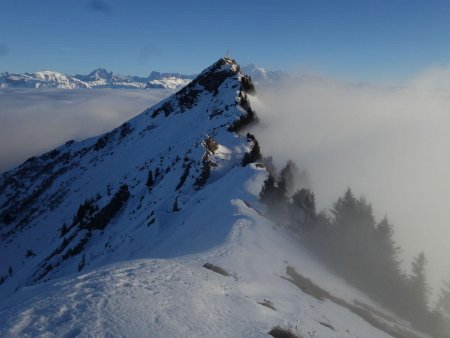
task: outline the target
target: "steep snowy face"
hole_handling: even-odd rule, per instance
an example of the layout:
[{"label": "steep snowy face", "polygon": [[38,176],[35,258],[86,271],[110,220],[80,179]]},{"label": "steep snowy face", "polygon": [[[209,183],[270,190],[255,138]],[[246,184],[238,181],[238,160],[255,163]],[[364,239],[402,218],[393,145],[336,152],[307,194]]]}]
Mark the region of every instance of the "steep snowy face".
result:
[{"label": "steep snowy face", "polygon": [[[233,216],[233,212],[227,209],[230,200],[244,193],[239,187],[258,170],[252,166],[243,167],[243,157],[248,164],[252,148],[256,141],[253,137],[240,136],[234,132],[255,118],[247,96],[255,90],[250,79],[239,72],[239,66],[231,59],[223,58],[204,71],[183,89],[110,132],[103,135],[79,142],[72,141],[39,157],[30,158],[20,166],[0,176],[0,273],[1,279],[0,298],[21,287],[127,258],[154,256],[166,257],[206,249],[223,240],[229,229],[215,226],[214,219]],[[223,205],[223,215],[210,214],[205,206],[212,198]],[[220,181],[223,188],[225,180],[234,186],[228,191],[216,192],[211,186]]]},{"label": "steep snowy face", "polygon": [[103,68],[99,68],[94,70],[87,75],[76,75],[75,77],[85,82],[90,86],[88,87],[105,87],[112,86],[115,81],[118,77],[114,76],[112,72],[110,72]]},{"label": "steep snowy face", "polygon": [[90,73],[88,76],[91,81],[106,81],[104,82],[111,81],[113,78],[113,74],[112,72],[108,72],[106,69],[102,68],[98,68]]}]

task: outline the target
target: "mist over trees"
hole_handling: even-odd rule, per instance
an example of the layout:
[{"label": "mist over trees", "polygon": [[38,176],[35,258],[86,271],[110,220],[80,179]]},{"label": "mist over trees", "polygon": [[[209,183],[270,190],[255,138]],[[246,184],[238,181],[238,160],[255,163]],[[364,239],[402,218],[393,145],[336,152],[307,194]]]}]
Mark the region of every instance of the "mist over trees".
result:
[{"label": "mist over trees", "polygon": [[291,160],[278,173],[270,158],[264,160],[269,173],[260,194],[261,201],[267,205],[267,215],[280,224],[286,224],[291,231],[297,234],[303,244],[324,262],[332,271],[346,279],[348,283],[360,289],[384,306],[392,310],[401,317],[410,321],[415,327],[436,337],[448,337],[450,333],[450,280],[444,284],[437,303],[433,306],[430,302],[431,289],[428,284],[426,272],[427,260],[423,252],[418,253],[412,262],[410,272],[402,270],[400,255],[402,251],[394,239],[394,228],[387,216],[380,220],[376,220],[370,203],[363,197],[356,198],[350,188],[334,202],[330,211],[317,212],[314,193],[308,188],[300,186],[295,179],[301,172]]}]

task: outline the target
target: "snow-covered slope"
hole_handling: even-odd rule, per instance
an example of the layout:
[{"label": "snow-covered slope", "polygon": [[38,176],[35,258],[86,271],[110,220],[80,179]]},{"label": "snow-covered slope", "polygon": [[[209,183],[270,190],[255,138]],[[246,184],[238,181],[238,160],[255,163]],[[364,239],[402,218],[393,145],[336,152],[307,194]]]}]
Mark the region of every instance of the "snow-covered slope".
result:
[{"label": "snow-covered slope", "polygon": [[[304,292],[284,278],[288,264],[304,275],[317,281],[320,286],[340,295],[351,304],[358,303],[377,308],[369,299],[326,271],[284,231],[262,217],[249,205],[256,202],[253,194],[261,179],[262,171],[248,181],[247,187],[237,196],[245,199],[230,200],[230,184],[241,183],[246,174],[236,175],[227,181],[214,183],[209,189],[224,191],[224,200],[209,200],[202,211],[217,215],[232,212],[233,219],[215,219],[210,229],[202,229],[207,237],[217,238],[217,229],[223,227],[229,231],[224,243],[202,253],[176,258],[131,260],[95,269],[88,269],[85,273],[30,287],[26,287],[4,302],[0,311],[0,334],[5,337],[14,336],[39,336],[51,333],[58,336],[193,337],[266,337],[271,328],[278,325],[287,328],[303,337],[390,337],[387,333],[370,325],[359,315],[329,300],[320,300]],[[393,317],[389,320],[383,315],[376,318],[388,328],[406,332],[405,337],[421,336],[407,329],[408,325]],[[225,270],[230,276],[224,276],[202,267],[208,262]],[[188,223],[202,222],[201,218],[193,218]]]},{"label": "snow-covered slope", "polygon": [[[234,60],[223,58],[204,71],[183,89],[109,133],[80,142],[69,142],[53,151],[31,159],[0,177],[0,276],[0,337],[34,336],[221,337],[265,337],[273,325],[288,327],[305,337],[386,337],[390,333],[408,329],[408,325],[400,321],[366,297],[326,271],[304,251],[286,230],[261,216],[264,209],[257,198],[267,173],[264,167],[254,162],[257,141],[251,136],[240,136],[235,132],[255,118],[248,96],[255,92],[250,78],[242,74]],[[292,271],[310,279],[321,288],[321,295],[299,283]]]},{"label": "snow-covered slope", "polygon": [[[215,214],[232,213],[233,217],[229,219],[216,218],[209,229],[202,229],[206,236],[219,237],[216,230],[222,226],[229,232],[224,243],[200,254],[170,259],[141,259],[114,264],[79,275],[26,288],[3,303],[3,311],[0,310],[0,333],[3,337],[14,336],[25,336],[36,337],[50,332],[59,337],[75,336],[174,337],[267,337],[271,328],[278,325],[289,328],[303,337],[390,337],[384,332],[376,329],[355,313],[328,300],[321,301],[305,293],[281,276],[286,276],[286,266],[290,264],[307,276],[318,278],[320,283],[337,293],[344,294],[351,302],[356,294],[362,302],[370,302],[364,296],[360,295],[333,276],[320,269],[320,265],[279,229],[258,214],[241,199],[231,200],[229,185],[238,183],[255,169],[246,168],[247,173],[236,175],[227,182],[216,182],[209,188],[224,191],[224,198],[217,201],[209,200],[204,211]],[[211,263],[224,269],[230,276],[224,276],[202,267],[205,263]],[[253,203],[250,190],[237,196]],[[184,224],[202,222],[201,217],[189,220]]]},{"label": "snow-covered slope", "polygon": [[[253,141],[226,130],[242,117],[252,113],[244,86],[244,75],[238,72],[238,66],[230,60],[221,59],[183,89],[109,133],[80,142],[70,142],[39,157],[31,158],[14,170],[4,173],[0,178],[0,238],[2,242],[0,272],[4,280],[0,290],[0,295],[8,294],[18,287],[75,272],[98,262],[109,262],[146,254],[156,246],[166,242],[160,238],[183,230],[179,223],[185,213],[191,211],[188,205],[199,203],[201,192],[205,186],[225,176],[241,164],[244,154],[252,148]],[[186,244],[191,252],[194,244],[179,243],[169,250],[173,255],[181,253]],[[199,241],[200,248],[216,245],[219,241]]]},{"label": "snow-covered slope", "polygon": [[164,77],[157,79],[152,80],[147,82],[145,88],[161,88],[174,89],[179,88],[184,86],[192,80],[180,78],[173,76],[167,76],[169,77]]}]

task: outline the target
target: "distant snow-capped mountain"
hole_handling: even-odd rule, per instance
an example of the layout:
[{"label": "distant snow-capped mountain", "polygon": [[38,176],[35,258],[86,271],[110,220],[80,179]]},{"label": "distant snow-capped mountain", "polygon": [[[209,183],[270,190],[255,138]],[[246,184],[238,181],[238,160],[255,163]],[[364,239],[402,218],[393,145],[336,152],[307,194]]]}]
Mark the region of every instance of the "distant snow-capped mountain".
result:
[{"label": "distant snow-capped mountain", "polygon": [[79,79],[57,72],[46,70],[41,72],[19,74],[5,73],[0,74],[0,88],[5,88],[9,87],[18,88],[63,88],[67,89],[84,88],[89,88],[88,84]]},{"label": "distant snow-capped mountain", "polygon": [[166,73],[152,72],[149,77],[128,76],[118,75],[103,68],[98,68],[86,75],[79,74],[72,76],[49,70],[32,73],[17,74],[9,73],[4,73],[0,74],[0,88],[57,88],[66,89],[89,88],[158,88],[177,89],[182,87],[189,83],[195,76],[193,75],[185,75],[174,73]]}]

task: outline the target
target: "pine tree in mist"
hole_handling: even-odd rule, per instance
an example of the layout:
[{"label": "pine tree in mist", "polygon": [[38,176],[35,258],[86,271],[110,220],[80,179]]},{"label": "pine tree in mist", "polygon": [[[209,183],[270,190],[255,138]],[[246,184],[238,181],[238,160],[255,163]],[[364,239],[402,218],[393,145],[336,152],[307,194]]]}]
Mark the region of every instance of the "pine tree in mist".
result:
[{"label": "pine tree in mist", "polygon": [[260,200],[268,206],[268,210],[271,215],[276,218],[281,214],[286,206],[287,197],[286,196],[286,184],[285,180],[281,176],[277,179],[270,173],[265,181],[260,194]]},{"label": "pine tree in mist", "polygon": [[307,227],[312,225],[316,217],[316,210],[315,197],[313,193],[308,189],[300,189],[295,192],[292,196],[292,204],[290,210],[291,216],[294,220],[294,223],[300,226]]},{"label": "pine tree in mist", "polygon": [[291,160],[288,160],[285,166],[281,169],[279,177],[280,177],[280,180],[283,180],[286,188],[286,194],[291,196],[294,191],[296,183],[295,180],[299,175],[299,170],[295,163]]},{"label": "pine tree in mist", "polygon": [[394,234],[394,229],[386,215],[377,225],[375,230],[374,245],[375,250],[374,254],[377,258],[374,268],[375,272],[380,274],[384,277],[378,280],[374,294],[380,301],[396,311],[397,313],[405,311],[405,300],[408,296],[405,290],[406,279],[401,267],[401,261],[399,257],[401,249],[395,242],[393,238]]},{"label": "pine tree in mist", "polygon": [[380,251],[382,252],[385,257],[387,261],[391,261],[391,262],[398,270],[399,268],[398,256],[401,250],[396,244],[393,238],[394,232],[393,228],[388,219],[386,215],[378,224],[376,227],[376,238],[378,242],[380,247]]},{"label": "pine tree in mist", "polygon": [[356,198],[350,188],[333,203],[330,213],[316,211],[315,198],[313,192],[305,188],[300,189],[291,195],[290,191],[294,191],[298,172],[294,163],[288,162],[278,175],[271,160],[271,169],[260,194],[261,201],[267,205],[268,215],[281,224],[288,224],[292,232],[301,233],[300,240],[307,247],[332,270],[365,293],[403,318],[408,320],[417,328],[430,334],[434,337],[450,337],[450,325],[445,328],[441,311],[450,311],[450,281],[444,286],[436,311],[430,311],[428,307],[430,291],[426,276],[426,258],[422,252],[412,261],[412,272],[408,275],[402,270],[400,257],[401,249],[394,240],[394,228],[386,216],[377,223],[371,205],[364,197]]},{"label": "pine tree in mist", "polygon": [[428,306],[430,291],[426,276],[426,268],[427,260],[424,253],[420,252],[413,260],[411,266],[411,274],[409,278],[409,290],[410,294],[409,301],[410,318],[421,327],[423,327],[427,325]]},{"label": "pine tree in mist", "polygon": [[333,205],[331,212],[334,217],[334,225],[343,229],[367,231],[374,229],[375,221],[373,214],[371,204],[367,203],[364,197],[357,199],[354,196],[350,188],[348,188],[344,195],[337,200]]},{"label": "pine tree in mist", "polygon": [[264,182],[264,184],[260,193],[260,199],[265,203],[270,203],[275,199],[276,195],[276,190],[275,183],[276,183],[275,179],[273,175],[269,173],[268,177],[267,178]]},{"label": "pine tree in mist", "polygon": [[427,308],[428,304],[428,299],[430,291],[427,280],[426,275],[426,268],[427,260],[424,253],[421,252],[413,259],[412,264],[412,270],[410,278],[410,286],[413,296],[413,304],[420,308]]},{"label": "pine tree in mist", "polygon": [[450,319],[450,279],[446,281],[445,280],[443,286],[440,291],[439,297],[436,305],[437,309]]},{"label": "pine tree in mist", "polygon": [[450,279],[445,281],[443,286],[440,291],[438,299],[433,314],[435,320],[433,324],[438,328],[439,337],[450,337]]},{"label": "pine tree in mist", "polygon": [[333,218],[333,236],[336,240],[335,244],[332,248],[332,254],[335,259],[334,263],[338,269],[344,273],[347,278],[353,280],[355,285],[360,286],[368,286],[373,284],[373,267],[376,263],[375,247],[373,240],[375,229],[375,222],[371,205],[367,203],[363,197],[356,199],[350,188],[333,204],[331,211]]},{"label": "pine tree in mist", "polygon": [[276,198],[280,199],[280,202],[286,203],[287,188],[286,181],[284,177],[280,176],[277,181],[276,196]]}]

